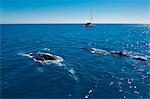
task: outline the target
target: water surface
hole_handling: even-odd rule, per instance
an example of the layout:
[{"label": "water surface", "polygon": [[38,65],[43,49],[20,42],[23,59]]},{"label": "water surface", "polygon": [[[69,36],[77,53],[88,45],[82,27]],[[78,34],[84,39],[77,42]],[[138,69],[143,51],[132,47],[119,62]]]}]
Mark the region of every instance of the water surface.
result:
[{"label": "water surface", "polygon": [[[86,96],[93,99],[94,98],[100,99],[101,98],[149,98],[149,91],[150,87],[149,83],[150,75],[150,69],[149,64],[144,62],[138,61],[128,58],[123,57],[121,58],[110,55],[101,55],[89,53],[90,52],[79,49],[81,48],[90,48],[92,47],[109,51],[114,51],[116,50],[129,52],[136,55],[150,56],[150,25],[144,25],[114,24],[100,24],[95,27],[90,28],[86,28],[81,24],[53,24],[41,25],[43,24],[35,25],[31,24],[29,25],[25,25],[1,25],[2,28],[1,33],[1,46],[0,44],[1,52],[1,92],[2,98],[53,98],[74,99],[72,98],[82,99]],[[64,63],[66,67],[74,69],[79,78],[77,82],[72,76],[71,78],[69,71],[63,67],[56,65],[58,64],[43,65],[35,62],[31,59],[26,57],[18,56],[17,53],[32,52],[37,52],[42,51],[43,48],[49,48],[52,50],[50,52],[56,55],[61,56],[64,60],[63,65]]]}]

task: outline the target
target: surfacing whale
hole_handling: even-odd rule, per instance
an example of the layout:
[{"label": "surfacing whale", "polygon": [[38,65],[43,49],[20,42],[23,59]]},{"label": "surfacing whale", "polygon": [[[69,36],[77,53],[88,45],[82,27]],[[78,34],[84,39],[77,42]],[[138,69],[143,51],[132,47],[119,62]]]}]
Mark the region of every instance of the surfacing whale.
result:
[{"label": "surfacing whale", "polygon": [[129,55],[127,55],[127,53],[120,51],[111,51],[110,54],[115,55],[122,57],[122,56],[129,57]]},{"label": "surfacing whale", "polygon": [[109,52],[105,50],[101,49],[91,48],[82,48],[80,49],[86,50],[92,53],[102,54],[105,55],[109,55],[107,54],[112,55],[123,57],[128,57],[135,60],[144,61],[148,61],[148,58],[143,56],[137,56],[139,55],[134,56],[129,54],[125,52],[119,51],[113,51]]},{"label": "surfacing whale", "polygon": [[144,61],[148,61],[148,58],[143,56],[132,56],[131,58],[135,59],[136,60]]},{"label": "surfacing whale", "polygon": [[63,61],[63,59],[59,56],[54,55],[49,53],[45,53],[40,52],[36,53],[29,53],[17,54],[19,55],[26,56],[33,59],[35,61],[43,64],[46,63],[44,64],[56,63],[57,64]]},{"label": "surfacing whale", "polygon": [[109,53],[116,55],[117,55],[121,57],[128,57],[135,60],[144,61],[148,61],[148,57],[144,56],[134,55],[129,54],[125,52],[117,51],[113,51]]},{"label": "surfacing whale", "polygon": [[105,55],[110,54],[108,51],[100,49],[92,48],[80,48],[82,49],[90,51],[92,53],[96,53]]}]

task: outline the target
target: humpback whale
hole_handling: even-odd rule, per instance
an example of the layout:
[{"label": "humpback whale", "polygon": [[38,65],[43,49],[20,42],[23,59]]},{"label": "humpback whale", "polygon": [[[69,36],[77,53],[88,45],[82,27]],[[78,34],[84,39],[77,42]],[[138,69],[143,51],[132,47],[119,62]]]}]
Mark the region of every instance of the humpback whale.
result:
[{"label": "humpback whale", "polygon": [[45,64],[49,63],[47,64],[52,63],[57,63],[55,64],[62,62],[63,60],[60,56],[52,55],[54,54],[46,53],[39,52],[37,53],[29,53],[17,54],[19,55],[26,56],[33,59],[35,61],[41,63],[47,63]]},{"label": "humpback whale", "polygon": [[92,48],[91,47],[91,52],[94,53],[104,54],[105,55],[110,54],[108,51],[100,49]]},{"label": "humpback whale", "polygon": [[33,57],[31,58],[35,58],[37,60],[42,60],[40,61],[49,60],[57,60],[57,57],[53,55],[45,53],[35,54],[30,53],[29,55]]},{"label": "humpback whale", "polygon": [[121,57],[122,56],[129,57],[127,54],[127,53],[119,51],[114,51],[110,52],[110,54],[117,55]]},{"label": "humpback whale", "polygon": [[140,56],[136,55],[137,56],[130,55],[124,52],[118,51],[113,51],[110,53],[116,55],[121,56],[128,57],[135,60],[144,61],[148,61],[148,58],[144,56]]},{"label": "humpback whale", "polygon": [[105,50],[93,48],[80,48],[86,50],[87,50],[92,53],[96,53],[106,55],[110,54],[111,55],[116,55],[122,57],[128,57],[136,60],[143,61],[148,61],[148,58],[143,56],[139,56],[135,55],[137,56],[129,55],[128,53],[120,51],[113,51],[109,52]]},{"label": "humpback whale", "polygon": [[148,59],[146,57],[142,56],[134,56],[130,57],[136,60],[144,61],[148,61]]},{"label": "humpback whale", "polygon": [[92,48],[80,48],[82,49],[90,51],[92,53],[96,53],[105,55],[110,54],[108,51],[100,49]]}]

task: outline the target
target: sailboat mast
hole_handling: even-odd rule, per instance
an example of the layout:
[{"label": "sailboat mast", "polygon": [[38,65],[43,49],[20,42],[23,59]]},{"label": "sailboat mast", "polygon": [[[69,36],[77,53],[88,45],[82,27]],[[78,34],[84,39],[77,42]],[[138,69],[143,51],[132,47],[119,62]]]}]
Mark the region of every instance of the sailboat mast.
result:
[{"label": "sailboat mast", "polygon": [[90,23],[92,23],[92,10],[90,10]]}]

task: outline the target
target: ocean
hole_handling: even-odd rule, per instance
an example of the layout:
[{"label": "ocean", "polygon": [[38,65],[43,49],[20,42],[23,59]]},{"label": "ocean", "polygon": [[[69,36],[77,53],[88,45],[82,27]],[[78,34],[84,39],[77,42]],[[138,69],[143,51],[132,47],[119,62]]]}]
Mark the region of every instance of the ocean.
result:
[{"label": "ocean", "polygon": [[[150,25],[146,24],[96,24],[96,27],[90,27],[86,28],[81,24],[5,24],[1,25],[1,42],[0,46],[1,52],[0,59],[1,67],[1,98],[25,98],[29,99],[33,98],[37,99],[41,98],[52,99],[82,99],[86,98],[93,99],[121,99],[125,98],[130,99],[150,99],[150,62],[149,58],[150,54]],[[34,61],[28,57],[18,55],[18,53],[36,53],[44,51],[44,49],[50,49],[50,53],[59,56],[63,58],[63,62],[60,63],[64,65],[52,63],[53,64],[42,64],[38,62]],[[121,51],[129,53],[134,56],[138,55],[139,56],[148,57],[147,62],[138,60],[128,57],[120,57],[113,55],[106,55],[94,53],[80,49],[82,48],[95,48],[105,50],[110,52],[113,51]]]}]

